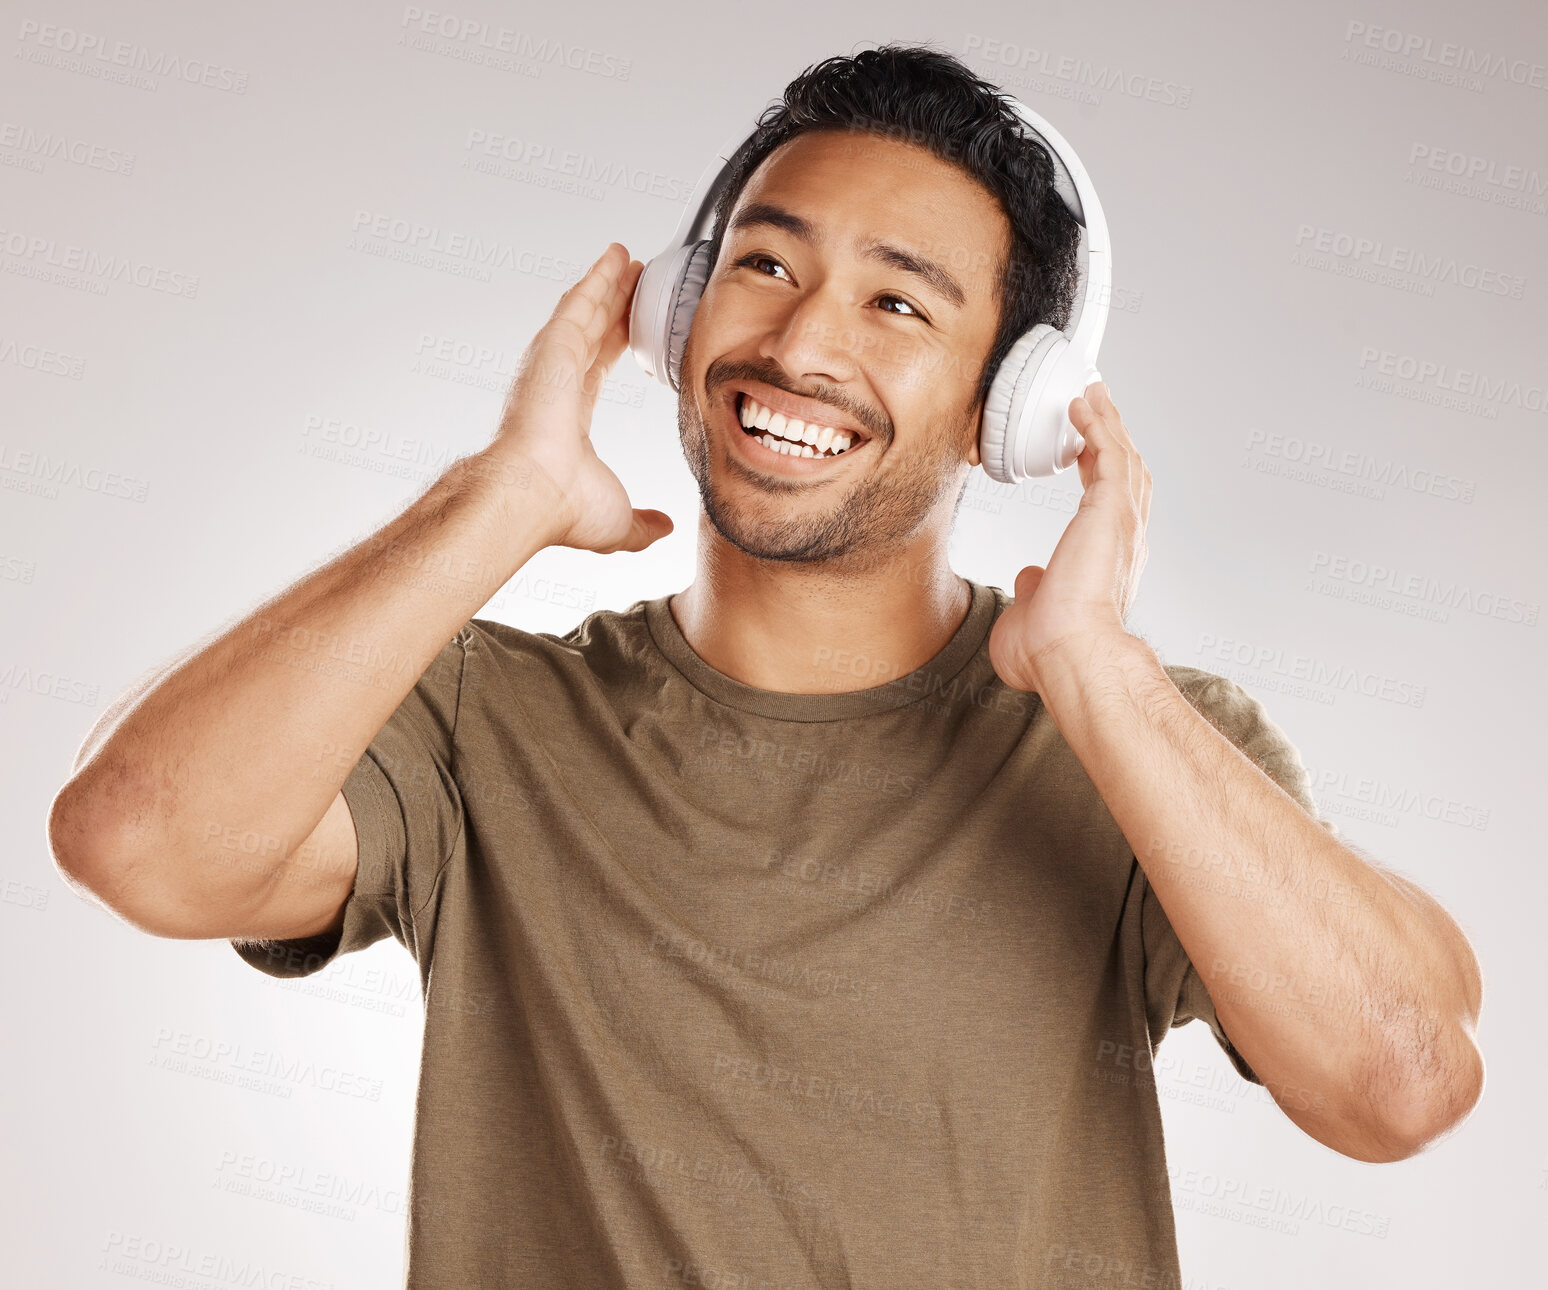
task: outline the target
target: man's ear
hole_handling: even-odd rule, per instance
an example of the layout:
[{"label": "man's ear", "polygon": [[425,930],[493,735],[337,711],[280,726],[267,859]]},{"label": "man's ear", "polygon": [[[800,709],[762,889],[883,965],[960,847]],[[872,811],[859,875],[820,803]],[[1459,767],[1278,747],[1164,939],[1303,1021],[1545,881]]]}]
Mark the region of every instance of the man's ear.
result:
[{"label": "man's ear", "polygon": [[978,466],[981,460],[980,445],[983,407],[983,400],[977,400],[971,410],[968,419],[969,449],[967,460],[970,467]]}]

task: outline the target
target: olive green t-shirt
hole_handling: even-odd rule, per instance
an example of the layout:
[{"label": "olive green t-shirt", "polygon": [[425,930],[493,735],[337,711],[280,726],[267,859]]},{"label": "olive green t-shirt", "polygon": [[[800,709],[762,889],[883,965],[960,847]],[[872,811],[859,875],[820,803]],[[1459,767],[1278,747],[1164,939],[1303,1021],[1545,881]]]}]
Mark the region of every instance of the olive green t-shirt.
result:
[{"label": "olive green t-shirt", "polygon": [[[1001,683],[986,652],[990,626],[1011,600],[1003,589],[973,582],[971,610],[931,662],[885,684],[827,696],[758,690],[718,672],[691,650],[663,597],[592,613],[563,637],[474,618],[448,643],[343,783],[359,840],[359,871],[339,936],[233,944],[247,962],[274,976],[303,976],[391,934],[415,956],[425,999],[425,1029],[412,1151],[406,1259],[409,1290],[527,1287],[893,1290],[897,1287],[1178,1286],[1177,1252],[1157,1088],[1142,1072],[1169,1027],[1202,1018],[1244,1079],[1258,1080],[1231,1045],[1136,856],[1038,697]],[[1257,702],[1231,680],[1180,664],[1166,670],[1191,703],[1314,815],[1301,758]],[[866,672],[836,641],[815,643],[813,657]]]}]

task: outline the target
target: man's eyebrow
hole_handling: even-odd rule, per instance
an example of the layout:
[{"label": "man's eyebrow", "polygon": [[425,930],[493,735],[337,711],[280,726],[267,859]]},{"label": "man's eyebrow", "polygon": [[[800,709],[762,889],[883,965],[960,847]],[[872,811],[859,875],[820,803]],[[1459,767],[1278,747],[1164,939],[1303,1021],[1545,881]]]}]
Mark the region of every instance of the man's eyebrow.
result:
[{"label": "man's eyebrow", "polygon": [[[966,305],[966,293],[954,277],[938,263],[926,257],[892,244],[870,239],[859,246],[862,255],[918,278],[959,310]],[[805,218],[772,203],[752,202],[741,208],[731,221],[728,232],[762,226],[780,229],[809,244],[815,244],[818,240],[814,226]]]}]

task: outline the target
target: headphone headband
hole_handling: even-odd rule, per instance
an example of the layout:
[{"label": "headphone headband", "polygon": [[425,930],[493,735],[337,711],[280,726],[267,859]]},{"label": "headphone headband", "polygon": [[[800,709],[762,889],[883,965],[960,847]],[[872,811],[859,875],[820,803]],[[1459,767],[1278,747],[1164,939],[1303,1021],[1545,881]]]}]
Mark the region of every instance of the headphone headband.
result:
[{"label": "headphone headband", "polygon": [[[1107,309],[1096,306],[1105,305],[1111,293],[1111,266],[1108,227],[1100,201],[1077,152],[1044,118],[1013,97],[1001,91],[998,98],[1017,115],[1035,140],[1045,146],[1053,162],[1055,192],[1084,230],[1079,258],[1079,279],[1069,323],[1064,329],[1072,347],[1094,358],[1105,328]],[[709,236],[716,203],[730,179],[730,164],[737,151],[757,130],[739,131],[727,139],[703,172],[664,256]]]},{"label": "headphone headband", "polygon": [[1056,191],[1084,230],[1079,261],[1079,284],[1074,298],[1072,317],[1064,330],[1070,338],[1071,348],[1094,359],[1105,328],[1111,291],[1111,260],[1108,228],[1102,205],[1078,155],[1061,134],[1043,118],[1012,97],[1002,94],[1002,99],[1022,119],[1036,138],[1046,146],[1054,164]]}]

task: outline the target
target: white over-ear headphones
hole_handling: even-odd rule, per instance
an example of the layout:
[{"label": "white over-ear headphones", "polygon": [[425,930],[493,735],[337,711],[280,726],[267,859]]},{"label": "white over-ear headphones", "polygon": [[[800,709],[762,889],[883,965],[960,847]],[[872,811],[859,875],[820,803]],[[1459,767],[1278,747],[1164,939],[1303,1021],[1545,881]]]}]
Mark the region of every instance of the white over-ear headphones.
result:
[{"label": "white over-ear headphones", "polygon": [[[1068,405],[1091,382],[1101,379],[1095,363],[1108,316],[1112,277],[1108,229],[1100,203],[1077,153],[1043,118],[1009,95],[1000,95],[1048,149],[1054,162],[1055,190],[1081,226],[1078,281],[1069,324],[1063,331],[1041,322],[1017,339],[994,375],[982,412],[979,442],[981,462],[991,478],[1004,484],[1059,473],[1073,464],[1086,443],[1068,419]],[[704,172],[669,245],[645,265],[637,286],[630,315],[630,348],[642,369],[677,392],[684,346],[709,272],[708,249],[715,204],[730,178],[729,161],[751,132],[738,134],[723,147]]]}]

